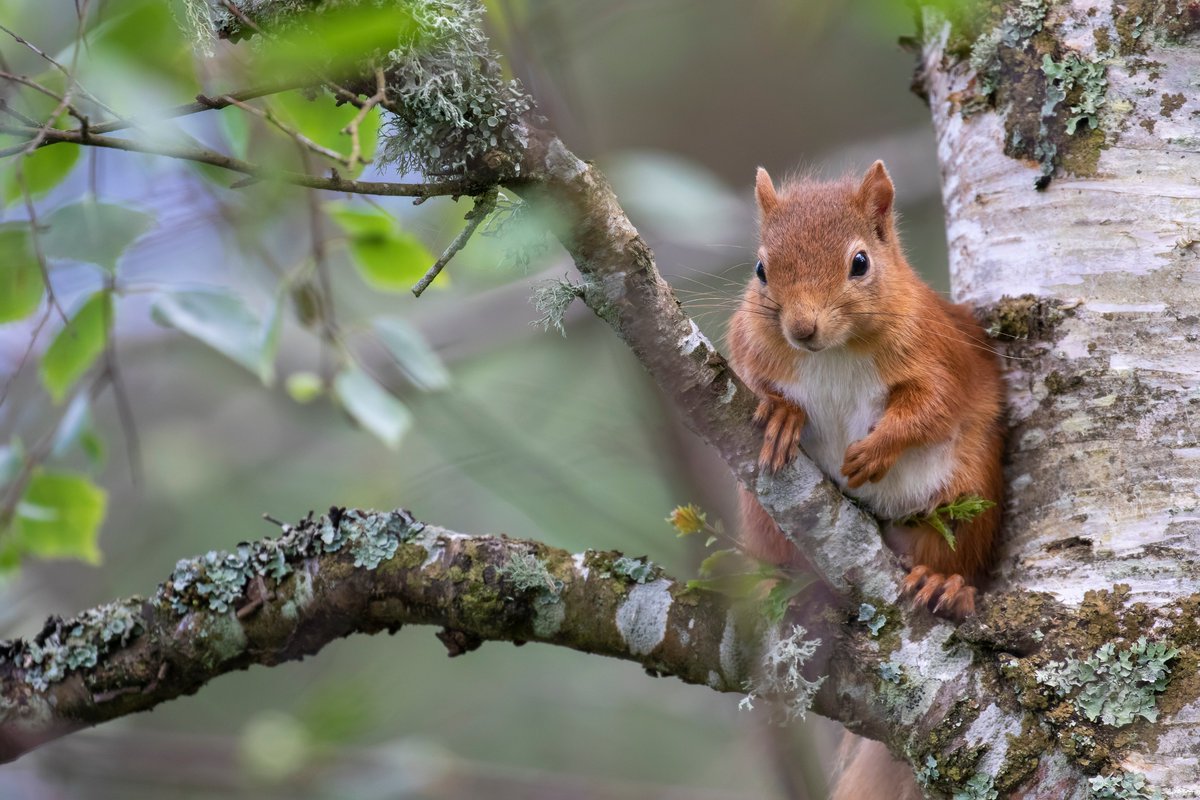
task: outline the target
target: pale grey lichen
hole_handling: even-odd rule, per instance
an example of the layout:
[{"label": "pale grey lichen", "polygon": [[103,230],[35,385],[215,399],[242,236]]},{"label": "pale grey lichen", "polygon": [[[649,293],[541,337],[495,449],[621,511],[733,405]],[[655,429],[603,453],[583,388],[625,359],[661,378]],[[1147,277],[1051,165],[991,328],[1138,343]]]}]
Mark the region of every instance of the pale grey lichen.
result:
[{"label": "pale grey lichen", "polygon": [[998,792],[994,787],[994,781],[993,777],[984,773],[975,773],[957,790],[952,794],[952,800],[997,800]]},{"label": "pale grey lichen", "polygon": [[520,553],[512,556],[499,572],[519,594],[531,591],[542,591],[557,595],[561,589],[561,584],[550,573],[545,562],[531,553]]},{"label": "pale grey lichen", "polygon": [[941,775],[936,758],[931,754],[926,756],[924,764],[914,770],[915,777],[919,786],[926,787],[941,777]]},{"label": "pale grey lichen", "polygon": [[627,581],[642,584],[660,575],[661,571],[653,562],[646,558],[634,558],[626,556],[621,556],[613,561],[610,572],[616,577],[621,578]]},{"label": "pale grey lichen", "polygon": [[1025,41],[1042,30],[1048,8],[1045,0],[1021,0],[1008,10],[998,26],[980,35],[972,45],[969,64],[978,77],[978,93],[985,97],[994,93],[998,83],[1001,66],[1000,57],[1000,47],[1016,48],[1024,46]]},{"label": "pale grey lichen", "polygon": [[394,114],[383,158],[404,170],[417,170],[431,179],[452,178],[481,165],[496,167],[494,155],[500,154],[516,165],[529,137],[524,120],[535,104],[517,80],[505,80],[499,60],[483,29],[484,6],[477,0],[405,0],[404,5],[415,23],[412,30],[402,34],[398,47],[388,54],[390,81],[388,88]]},{"label": "pale grey lichen", "polygon": [[877,636],[885,624],[887,620],[885,615],[877,611],[876,607],[868,603],[862,603],[859,608],[857,621],[861,622],[865,622],[872,636]]},{"label": "pale grey lichen", "polygon": [[901,684],[903,677],[904,666],[898,662],[893,661],[889,661],[879,664],[879,672],[882,679],[895,684]]},{"label": "pale grey lichen", "polygon": [[542,316],[529,324],[536,326],[541,326],[543,330],[548,332],[552,326],[565,338],[566,334],[564,323],[566,311],[574,300],[583,296],[585,285],[572,283],[565,279],[542,281],[535,286],[531,301],[534,307]]},{"label": "pale grey lichen", "polygon": [[1114,642],[1105,643],[1084,661],[1069,658],[1062,662],[1052,661],[1036,672],[1036,679],[1062,698],[1070,698],[1076,709],[1091,721],[1115,727],[1129,725],[1139,716],[1151,722],[1157,721],[1156,695],[1165,689],[1170,673],[1168,664],[1180,651],[1164,642],[1149,641],[1142,636],[1130,647],[1118,650]]},{"label": "pale grey lichen", "polygon": [[1144,775],[1132,772],[1120,772],[1111,776],[1096,776],[1089,779],[1090,800],[1163,800],[1163,793],[1158,789],[1149,785]]},{"label": "pale grey lichen", "polygon": [[0,642],[0,661],[7,661],[23,671],[25,679],[35,690],[44,691],[52,684],[62,680],[72,670],[94,667],[101,656],[113,649],[123,646],[143,631],[140,613],[140,600],[135,598],[128,601],[107,604],[87,611],[70,620],[51,619],[37,636],[28,641]]},{"label": "pale grey lichen", "polygon": [[1072,51],[1066,54],[1061,61],[1056,61],[1047,54],[1043,56],[1042,70],[1048,79],[1045,102],[1042,108],[1042,119],[1052,117],[1059,103],[1063,102],[1072,91],[1079,89],[1078,99],[1068,108],[1069,116],[1066,123],[1066,134],[1074,135],[1080,123],[1085,123],[1090,130],[1099,125],[1098,114],[1106,102],[1107,81],[1105,60],[1101,58],[1082,57],[1079,53]]},{"label": "pale grey lichen", "polygon": [[805,718],[814,698],[824,681],[825,675],[810,681],[803,673],[803,669],[821,644],[821,639],[806,639],[807,629],[794,624],[790,633],[784,637],[779,627],[770,628],[763,652],[759,674],[748,681],[748,694],[740,704],[743,709],[752,709],[754,700],[758,698],[768,698],[777,702],[777,707],[782,713],[779,721],[783,724]]},{"label": "pale grey lichen", "polygon": [[354,566],[373,569],[394,555],[399,546],[425,528],[403,510],[386,513],[336,510],[318,521],[292,529],[284,537],[239,544],[233,552],[210,551],[203,558],[179,560],[169,580],[159,588],[159,597],[168,601],[172,609],[180,615],[199,608],[221,613],[228,613],[243,595],[247,582],[258,576],[278,581],[292,572],[292,562],[321,553],[336,553],[348,547],[354,561]]}]

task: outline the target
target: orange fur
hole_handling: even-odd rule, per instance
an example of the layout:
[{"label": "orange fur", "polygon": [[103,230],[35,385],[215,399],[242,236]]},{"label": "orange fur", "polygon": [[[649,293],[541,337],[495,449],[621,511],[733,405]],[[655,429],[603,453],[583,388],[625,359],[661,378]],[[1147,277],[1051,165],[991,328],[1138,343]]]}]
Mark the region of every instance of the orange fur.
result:
[{"label": "orange fur", "polygon": [[[903,256],[892,208],[894,187],[881,161],[874,164],[862,180],[846,179],[836,182],[796,181],[776,189],[764,169],[757,172],[756,192],[761,218],[761,256],[768,279],[765,286],[753,275],[730,325],[729,348],[736,372],[763,399],[755,419],[766,427],[760,465],[774,471],[795,456],[807,411],[784,397],[782,387],[796,382],[809,349],[844,348],[869,358],[887,392],[885,409],[868,434],[848,446],[839,477],[850,490],[881,480],[908,449],[953,441],[950,479],[927,501],[926,512],[968,494],[977,494],[998,504],[969,523],[957,523],[955,550],[929,525],[895,527],[914,566],[905,587],[921,603],[956,618],[973,612],[975,592],[993,564],[1002,501],[1003,393],[999,362],[968,308],[950,303],[922,281]],[[742,538],[747,550],[776,563],[794,563],[794,550],[749,492],[742,492]],[[850,278],[851,258],[860,250],[867,253],[871,262],[866,277]]]}]

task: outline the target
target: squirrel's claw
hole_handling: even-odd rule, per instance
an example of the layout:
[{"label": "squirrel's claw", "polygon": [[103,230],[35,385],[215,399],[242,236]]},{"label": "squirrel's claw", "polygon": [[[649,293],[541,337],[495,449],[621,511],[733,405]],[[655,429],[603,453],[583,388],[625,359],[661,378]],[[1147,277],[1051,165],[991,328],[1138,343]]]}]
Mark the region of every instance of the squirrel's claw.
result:
[{"label": "squirrel's claw", "polygon": [[755,423],[765,427],[763,444],[759,458],[759,463],[762,468],[773,472],[777,471],[792,460],[797,453],[802,432],[806,419],[805,411],[777,395],[769,395],[760,401],[753,418]]},{"label": "squirrel's claw", "polygon": [[844,461],[840,471],[847,479],[847,486],[852,489],[858,488],[868,482],[876,482],[882,479],[896,462],[898,454],[879,446],[869,434],[866,438],[853,443],[847,448]]},{"label": "squirrel's claw", "polygon": [[935,572],[925,565],[917,565],[909,573],[904,582],[903,593],[912,597],[914,607],[924,606],[939,616],[959,621],[975,613],[976,588],[968,584],[961,574],[948,575]]}]

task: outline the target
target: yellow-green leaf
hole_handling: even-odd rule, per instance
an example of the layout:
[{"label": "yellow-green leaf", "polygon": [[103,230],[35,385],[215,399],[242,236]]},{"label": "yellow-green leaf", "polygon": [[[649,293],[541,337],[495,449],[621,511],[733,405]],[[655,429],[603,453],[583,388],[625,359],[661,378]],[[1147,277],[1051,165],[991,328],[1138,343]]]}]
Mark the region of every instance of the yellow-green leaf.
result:
[{"label": "yellow-green leaf", "polygon": [[106,512],[107,494],[84,475],[62,472],[39,471],[33,475],[17,507],[15,527],[17,549],[22,553],[49,558],[72,558],[95,564],[101,560],[97,543],[98,532]]},{"label": "yellow-green leaf", "polygon": [[21,177],[17,176],[19,170],[24,181],[25,188],[33,199],[43,196],[62,181],[70,172],[80,156],[80,145],[61,143],[42,147],[28,154],[0,162],[0,193],[4,205],[9,205],[22,198]]},{"label": "yellow-green leaf", "polygon": [[44,282],[26,224],[0,227],[0,324],[24,318],[35,311],[39,306],[44,290]]},{"label": "yellow-green leaf", "polygon": [[286,392],[298,403],[305,404],[311,402],[322,394],[324,390],[324,385],[320,376],[312,372],[302,371],[289,375],[285,383]]},{"label": "yellow-green leaf", "polygon": [[348,235],[349,248],[353,262],[366,282],[379,290],[391,292],[407,292],[434,262],[435,258],[415,236],[400,229],[391,217],[381,212],[360,210],[344,207],[330,208],[330,215]]},{"label": "yellow-green leaf", "polygon": [[113,319],[113,306],[111,296],[106,290],[93,295],[57,335],[43,356],[40,368],[41,380],[56,404],[61,402],[75,382],[86,372],[104,350]]}]

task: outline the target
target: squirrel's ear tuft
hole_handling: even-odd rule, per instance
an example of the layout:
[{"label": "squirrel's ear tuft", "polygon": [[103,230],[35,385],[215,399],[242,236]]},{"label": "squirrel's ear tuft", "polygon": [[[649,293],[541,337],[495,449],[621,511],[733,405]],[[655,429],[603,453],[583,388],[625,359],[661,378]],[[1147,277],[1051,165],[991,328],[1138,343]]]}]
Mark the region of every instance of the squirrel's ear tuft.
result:
[{"label": "squirrel's ear tuft", "polygon": [[868,170],[859,189],[858,198],[864,210],[871,219],[877,233],[881,239],[886,239],[886,232],[889,227],[895,192],[893,183],[882,161],[878,159]]},{"label": "squirrel's ear tuft", "polygon": [[760,211],[764,216],[774,210],[778,204],[778,198],[770,176],[764,168],[758,167],[756,175],[756,197]]}]

